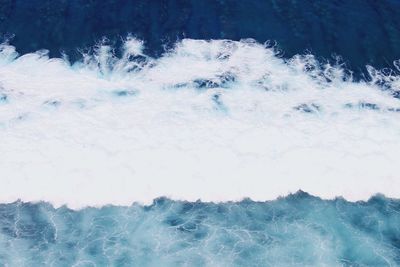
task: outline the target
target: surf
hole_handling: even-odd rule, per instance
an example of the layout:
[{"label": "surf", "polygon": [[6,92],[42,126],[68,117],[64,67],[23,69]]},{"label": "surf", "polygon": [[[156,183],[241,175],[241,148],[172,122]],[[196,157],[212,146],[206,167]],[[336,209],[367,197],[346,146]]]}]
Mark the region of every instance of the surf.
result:
[{"label": "surf", "polygon": [[21,199],[25,201],[49,201],[57,207],[64,204],[74,208],[109,204],[128,205],[133,202],[150,203],[157,197],[164,196],[178,200],[237,201],[246,197],[261,201],[274,199],[300,189],[323,198],[342,196],[350,200],[365,200],[379,191],[389,197],[399,197],[397,173],[399,144],[399,61],[394,61],[392,69],[379,70],[367,65],[368,76],[363,79],[356,79],[340,59],[333,61],[319,61],[311,54],[297,55],[286,60],[276,47],[246,39],[240,41],[182,39],[157,58],[145,54],[145,42],[128,35],[120,49],[100,42],[74,62],[70,62],[67,54],[60,58],[50,58],[46,50],[19,55],[16,48],[6,43],[0,46],[0,168],[2,172],[1,203]]}]

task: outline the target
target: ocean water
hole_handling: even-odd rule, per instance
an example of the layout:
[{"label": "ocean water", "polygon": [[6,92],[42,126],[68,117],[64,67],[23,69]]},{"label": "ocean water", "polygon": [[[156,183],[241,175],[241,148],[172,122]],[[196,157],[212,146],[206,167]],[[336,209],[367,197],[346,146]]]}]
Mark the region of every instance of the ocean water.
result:
[{"label": "ocean water", "polygon": [[0,221],[1,225],[0,240],[0,261],[6,266],[397,266],[400,261],[399,251],[400,247],[400,201],[374,195],[368,202],[348,202],[340,198],[328,201],[313,197],[303,192],[298,193],[269,202],[256,202],[249,200],[237,202],[214,203],[175,201],[167,199],[158,199],[148,206],[134,204],[128,207],[112,206],[105,206],[101,208],[87,208],[76,211],[63,207],[56,209],[46,203],[30,203],[16,202],[0,206]]},{"label": "ocean water", "polygon": [[0,0],[0,108],[0,204],[0,266],[400,266],[400,180],[398,174],[400,143],[400,14],[398,1],[188,1],[18,1]]},{"label": "ocean water", "polygon": [[13,36],[12,42],[23,54],[41,49],[49,49],[52,56],[59,56],[62,50],[75,59],[81,57],[76,48],[91,48],[95,42],[106,37],[119,46],[120,40],[129,33],[146,42],[146,54],[159,55],[164,51],[164,46],[173,46],[177,40],[185,38],[198,39],[226,39],[238,41],[244,38],[252,38],[261,43],[268,41],[277,43],[287,58],[308,51],[319,57],[330,59],[333,54],[340,55],[354,71],[364,71],[365,64],[373,64],[376,68],[391,67],[393,60],[400,59],[400,16],[399,12],[400,4],[398,0],[354,0],[350,1],[336,0],[329,1],[317,0],[249,0],[245,1],[235,0],[158,0],[154,1],[138,0],[119,1],[115,0],[92,1],[80,0],[32,0],[28,1],[18,0],[2,0],[0,7],[0,36],[8,37]]}]

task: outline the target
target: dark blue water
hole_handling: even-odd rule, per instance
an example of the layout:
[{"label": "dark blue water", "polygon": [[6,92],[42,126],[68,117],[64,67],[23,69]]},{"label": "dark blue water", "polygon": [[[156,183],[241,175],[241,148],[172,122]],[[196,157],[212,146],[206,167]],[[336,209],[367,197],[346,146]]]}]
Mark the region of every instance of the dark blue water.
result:
[{"label": "dark blue water", "polygon": [[351,203],[340,199],[325,201],[301,192],[294,195],[268,202],[245,201],[234,203],[217,204],[197,202],[184,202],[161,199],[157,200],[150,206],[133,205],[129,207],[110,206],[97,209],[91,208],[75,211],[63,207],[56,209],[45,203],[35,204],[18,202],[0,205],[0,265],[7,266],[91,266],[304,266],[400,266],[400,201],[377,196],[366,202]]},{"label": "dark blue water", "polygon": [[146,53],[156,55],[164,51],[163,45],[171,45],[179,38],[214,39],[223,38],[237,40],[244,38],[253,38],[260,42],[276,41],[286,57],[309,51],[317,56],[329,59],[334,54],[341,55],[350,68],[357,71],[367,64],[380,68],[392,65],[393,60],[400,59],[400,0],[357,0],[347,1],[341,0],[323,1],[301,0],[245,0],[159,0],[155,1],[141,0],[106,0],[98,1],[76,0],[0,0],[0,33],[3,37],[15,36],[10,42],[22,53],[31,52],[40,49],[49,49],[52,56],[59,56],[60,51],[64,51],[72,57],[76,56],[77,48],[91,47],[103,37],[107,37],[112,41],[118,41],[129,33],[145,41],[148,49]]}]

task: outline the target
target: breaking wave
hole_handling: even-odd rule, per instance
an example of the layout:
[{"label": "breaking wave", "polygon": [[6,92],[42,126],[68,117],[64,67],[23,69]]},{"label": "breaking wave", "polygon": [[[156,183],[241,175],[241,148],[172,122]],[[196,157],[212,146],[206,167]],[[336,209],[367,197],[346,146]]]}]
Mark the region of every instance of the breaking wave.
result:
[{"label": "breaking wave", "polygon": [[340,60],[319,62],[310,54],[284,59],[274,47],[248,39],[239,41],[183,39],[157,58],[145,55],[143,41],[127,36],[121,51],[103,41],[82,55],[82,60],[70,63],[66,54],[63,58],[49,58],[45,50],[18,56],[15,47],[4,43],[0,48],[0,138],[2,181],[0,201],[49,201],[57,206],[67,204],[71,207],[110,204],[128,205],[134,201],[149,203],[157,197],[164,196],[176,199],[214,201],[240,200],[244,197],[260,200],[274,199],[300,189],[320,197],[331,198],[339,195],[351,200],[367,199],[377,191],[391,197],[399,197],[400,182],[397,174],[400,126],[399,77],[399,61],[394,61],[392,69],[379,70],[367,65],[369,75],[362,79],[356,79]]}]

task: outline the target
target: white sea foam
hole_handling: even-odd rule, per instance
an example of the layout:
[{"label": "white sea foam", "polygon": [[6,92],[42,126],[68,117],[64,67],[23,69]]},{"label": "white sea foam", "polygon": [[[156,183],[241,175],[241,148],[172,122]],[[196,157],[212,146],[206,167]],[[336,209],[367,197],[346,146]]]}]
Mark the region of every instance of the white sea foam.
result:
[{"label": "white sea foam", "polygon": [[214,201],[237,200],[247,197],[257,200],[272,199],[300,189],[325,198],[340,196],[353,200],[366,199],[379,192],[391,197],[399,197],[400,179],[398,174],[400,143],[400,100],[392,96],[400,89],[400,78],[393,73],[381,72],[369,67],[370,81],[354,81],[341,65],[319,64],[312,55],[300,56],[285,60],[276,55],[275,50],[249,40],[238,42],[222,40],[208,41],[186,39],[176,44],[175,48],[156,59],[143,55],[143,42],[128,37],[120,58],[114,57],[112,47],[100,44],[92,54],[83,55],[83,60],[71,65],[66,59],[49,59],[45,51],[18,56],[14,47],[5,44],[0,47],[0,203],[20,199],[27,201],[47,200],[56,205],[67,204],[72,207],[109,204],[129,204],[135,201],[147,203],[156,197],[165,196],[175,199]]}]

